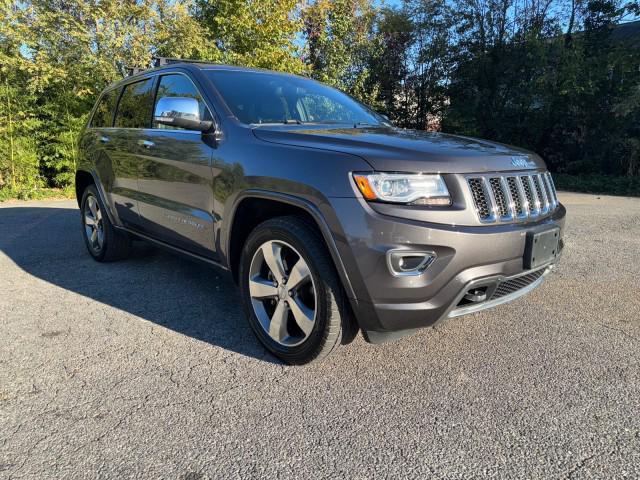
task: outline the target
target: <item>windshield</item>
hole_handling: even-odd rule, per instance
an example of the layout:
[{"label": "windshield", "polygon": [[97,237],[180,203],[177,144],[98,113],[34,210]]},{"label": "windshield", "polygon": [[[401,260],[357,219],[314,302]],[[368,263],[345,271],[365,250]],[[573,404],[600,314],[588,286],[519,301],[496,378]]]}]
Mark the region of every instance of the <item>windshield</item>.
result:
[{"label": "windshield", "polygon": [[382,117],[368,109],[344,93],[314,81],[291,75],[273,73],[230,70],[205,70],[205,74],[210,78],[235,116],[242,122],[248,124],[285,123],[350,124],[354,126],[382,126],[385,122]]}]

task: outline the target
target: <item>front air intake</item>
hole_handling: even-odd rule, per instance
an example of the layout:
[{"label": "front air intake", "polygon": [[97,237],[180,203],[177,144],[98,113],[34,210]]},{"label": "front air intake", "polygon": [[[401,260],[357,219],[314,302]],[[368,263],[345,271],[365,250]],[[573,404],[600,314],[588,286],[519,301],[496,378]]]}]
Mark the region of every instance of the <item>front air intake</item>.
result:
[{"label": "front air intake", "polygon": [[547,267],[543,268],[509,280],[499,283],[491,297],[492,300],[506,296],[518,291],[530,285],[540,278],[544,273]]}]

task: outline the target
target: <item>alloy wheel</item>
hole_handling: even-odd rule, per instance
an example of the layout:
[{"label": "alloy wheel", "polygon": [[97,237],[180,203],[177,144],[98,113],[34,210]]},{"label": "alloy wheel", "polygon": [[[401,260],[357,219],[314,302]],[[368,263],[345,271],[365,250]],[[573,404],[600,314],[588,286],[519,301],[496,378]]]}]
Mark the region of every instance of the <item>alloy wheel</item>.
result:
[{"label": "alloy wheel", "polygon": [[89,195],[86,199],[83,215],[83,221],[87,238],[89,245],[94,252],[98,253],[102,250],[104,243],[104,228],[102,214],[99,204],[95,196]]},{"label": "alloy wheel", "polygon": [[260,324],[269,337],[281,345],[289,347],[300,345],[309,337],[315,324],[317,310],[316,306],[317,292],[308,264],[299,252],[286,242],[279,240],[272,240],[264,243],[254,252],[249,271],[249,291],[253,308]]}]

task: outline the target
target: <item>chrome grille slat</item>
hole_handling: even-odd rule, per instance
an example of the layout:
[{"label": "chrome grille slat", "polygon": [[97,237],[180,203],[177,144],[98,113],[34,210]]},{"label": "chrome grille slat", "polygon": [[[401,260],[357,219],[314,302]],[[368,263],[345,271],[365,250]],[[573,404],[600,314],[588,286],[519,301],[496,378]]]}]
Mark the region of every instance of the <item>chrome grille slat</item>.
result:
[{"label": "chrome grille slat", "polygon": [[531,216],[531,213],[534,207],[533,202],[533,197],[532,192],[530,187],[529,178],[528,176],[518,176],[518,179],[523,190],[525,197],[525,209],[527,213],[527,217]]},{"label": "chrome grille slat", "polygon": [[499,219],[499,214],[497,205],[488,177],[483,177],[484,190],[488,196],[488,204],[490,208],[491,215],[487,221],[495,222],[498,217]]},{"label": "chrome grille slat", "polygon": [[541,189],[544,200],[544,212],[546,213],[550,211],[551,207],[551,198],[547,190],[546,185],[545,179],[543,174],[542,174],[537,175],[537,176]]},{"label": "chrome grille slat", "polygon": [[520,198],[522,208],[522,212],[517,217],[521,219],[526,219],[529,215],[529,204],[524,187],[522,180],[522,177],[518,176],[514,176],[515,180],[517,191],[518,189],[518,194]]},{"label": "chrome grille slat", "polygon": [[550,173],[548,171],[544,176],[547,188],[548,191],[551,199],[551,208],[554,209],[556,208],[558,204],[557,195],[553,184],[553,180]]},{"label": "chrome grille slat", "polygon": [[518,218],[523,217],[524,213],[523,200],[523,195],[521,189],[521,187],[518,183],[517,177],[511,176],[505,178],[506,185],[508,189],[512,203],[512,212],[513,216]]},{"label": "chrome grille slat", "polygon": [[558,204],[557,196],[551,175],[547,172],[525,172],[513,173],[509,172],[504,174],[480,174],[466,177],[477,214],[481,223],[508,223],[533,219],[549,214],[557,208]]},{"label": "chrome grille slat", "polygon": [[531,191],[532,199],[532,206],[530,214],[531,217],[536,217],[541,214],[541,203],[539,195],[535,185],[534,178],[533,174],[532,176],[527,176],[527,180],[529,184],[529,187]]},{"label": "chrome grille slat", "polygon": [[540,179],[540,175],[532,175],[531,179],[532,178],[536,192],[536,194],[539,200],[540,206],[540,214],[542,215],[548,212],[548,205],[542,186]]},{"label": "chrome grille slat", "polygon": [[468,179],[469,188],[470,187],[476,208],[477,213],[481,221],[494,221],[490,219],[492,215],[492,211],[487,201],[488,195],[486,195],[483,180],[478,178],[472,178]]},{"label": "chrome grille slat", "polygon": [[557,196],[557,193],[554,181],[552,176],[550,173],[548,174],[549,178],[551,187],[553,191],[554,196],[556,200],[556,203],[559,203]]},{"label": "chrome grille slat", "polygon": [[497,213],[501,220],[511,220],[511,214],[509,204],[506,195],[506,193],[503,188],[502,181],[501,177],[493,177],[489,179],[489,183],[494,197],[495,203],[497,209]]},{"label": "chrome grille slat", "polygon": [[509,220],[514,219],[517,215],[515,204],[515,202],[506,177],[501,177],[500,180],[501,187],[506,199],[509,216]]}]

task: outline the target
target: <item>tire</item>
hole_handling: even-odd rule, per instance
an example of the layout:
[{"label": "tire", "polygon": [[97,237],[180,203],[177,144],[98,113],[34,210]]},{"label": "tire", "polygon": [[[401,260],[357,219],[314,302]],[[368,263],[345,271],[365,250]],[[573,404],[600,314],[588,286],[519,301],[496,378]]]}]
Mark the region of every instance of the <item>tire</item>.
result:
[{"label": "tire", "polygon": [[323,359],[342,343],[353,338],[355,329],[348,302],[331,258],[324,242],[317,230],[302,217],[286,216],[265,221],[252,231],[243,247],[239,274],[241,295],[244,309],[250,325],[257,338],[273,354],[289,364],[300,365]]},{"label": "tire", "polygon": [[95,185],[89,185],[83,193],[81,204],[81,221],[83,236],[86,248],[94,260],[101,262],[111,262],[126,258],[130,254],[131,241],[128,235],[115,229],[106,213],[106,209],[99,196]]}]

